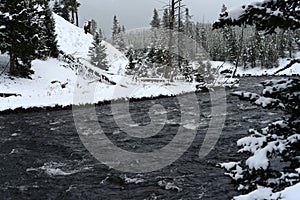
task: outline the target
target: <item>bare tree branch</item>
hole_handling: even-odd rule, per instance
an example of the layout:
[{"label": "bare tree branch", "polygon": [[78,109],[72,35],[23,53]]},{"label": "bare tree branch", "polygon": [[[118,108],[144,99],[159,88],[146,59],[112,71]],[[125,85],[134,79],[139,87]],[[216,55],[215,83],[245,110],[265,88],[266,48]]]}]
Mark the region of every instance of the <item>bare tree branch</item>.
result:
[{"label": "bare tree branch", "polygon": [[288,64],[284,67],[275,72],[273,75],[275,75],[282,71],[283,71],[291,67],[296,63],[300,63],[300,58],[295,59],[291,60],[289,64]]}]

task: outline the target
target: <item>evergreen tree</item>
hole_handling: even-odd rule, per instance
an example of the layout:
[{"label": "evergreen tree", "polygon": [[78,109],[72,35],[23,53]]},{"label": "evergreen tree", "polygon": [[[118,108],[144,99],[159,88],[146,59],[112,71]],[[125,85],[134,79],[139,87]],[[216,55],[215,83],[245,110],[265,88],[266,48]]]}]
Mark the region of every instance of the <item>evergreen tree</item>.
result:
[{"label": "evergreen tree", "polygon": [[40,32],[38,20],[39,16],[37,15],[38,11],[38,6],[37,2],[32,2],[30,3],[26,0],[2,0],[1,2],[0,13],[5,13],[5,15],[1,15],[1,21],[0,27],[5,27],[5,29],[0,29],[1,33],[1,52],[8,52],[10,59],[10,75],[18,75],[26,77],[33,72],[30,70],[31,66],[31,61],[36,58],[37,58],[38,54],[37,49],[38,49]]},{"label": "evergreen tree", "polygon": [[153,18],[150,24],[153,29],[156,29],[154,28],[158,29],[160,26],[160,19],[158,13],[156,9],[154,9],[153,14]]},{"label": "evergreen tree", "polygon": [[67,0],[68,2],[71,13],[71,21],[69,21],[77,26],[79,26],[78,10],[78,8],[80,5],[77,0]]},{"label": "evergreen tree", "polygon": [[[226,42],[226,46],[225,47],[226,51],[225,54],[226,60],[230,61],[230,62],[234,63],[236,62],[237,54],[237,45],[236,36],[234,31],[230,26],[226,26],[222,28],[223,37]],[[222,13],[227,11],[227,8],[223,3],[221,11]]]},{"label": "evergreen tree", "polygon": [[59,15],[65,19],[65,20],[70,21],[70,13],[69,15],[70,6],[69,2],[67,0],[63,0],[62,2],[61,15]]},{"label": "evergreen tree", "polygon": [[279,29],[278,37],[278,41],[277,39],[278,45],[278,49],[280,57],[283,58],[285,57],[286,43],[286,33],[285,33],[286,31],[281,29],[280,31]]},{"label": "evergreen tree", "polygon": [[93,18],[91,21],[90,33],[93,35],[95,35],[95,34],[97,31],[97,24],[95,20]]},{"label": "evergreen tree", "polygon": [[287,33],[286,35],[287,45],[286,43],[287,47],[287,50],[289,58],[293,58],[293,56],[296,51],[296,49],[294,48],[296,45],[295,38],[297,37],[294,37],[293,32],[291,30],[287,30],[286,33]]},{"label": "evergreen tree", "polygon": [[230,26],[255,25],[259,31],[265,31],[267,34],[274,33],[277,28],[295,30],[299,29],[300,25],[299,16],[299,11],[300,3],[299,1],[289,0],[282,1],[266,0],[266,1],[254,3],[243,7],[243,9],[240,15],[236,17],[236,15],[232,16],[226,11],[221,13],[218,21],[213,24],[214,29],[224,27],[225,25]]},{"label": "evergreen tree", "polygon": [[193,37],[193,31],[192,26],[191,17],[189,13],[189,9],[187,8],[186,8],[185,13],[185,26],[184,24],[185,30],[185,34],[189,37]]},{"label": "evergreen tree", "polygon": [[278,67],[278,58],[279,58],[276,44],[276,40],[275,35],[266,35],[263,43],[264,63],[262,67],[270,69],[268,68]]},{"label": "evergreen tree", "polygon": [[102,43],[103,36],[100,28],[99,32],[96,32],[94,36],[94,40],[92,44],[93,45],[90,49],[89,51],[89,55],[91,59],[91,63],[96,66],[104,70],[107,70],[108,68],[108,64],[106,50],[105,44],[104,46]]},{"label": "evergreen tree", "polygon": [[164,11],[162,19],[162,27],[166,29],[169,29],[170,27],[170,17],[168,9],[164,9]]},{"label": "evergreen tree", "polygon": [[[253,36],[252,36],[249,41],[246,48],[245,49],[246,52],[243,54],[244,66],[249,62],[249,63],[252,68],[256,67],[256,62],[258,59],[258,53],[259,49],[257,47],[257,42],[255,37]],[[244,68],[246,68],[245,66]]]},{"label": "evergreen tree", "polygon": [[[240,161],[236,162],[225,163],[220,165],[226,169],[226,173],[237,183],[240,190],[244,190],[251,191],[258,188],[257,186],[268,188],[273,192],[282,190],[288,186],[296,184],[300,182],[299,171],[299,158],[298,160],[300,142],[299,137],[300,128],[299,119],[299,94],[300,82],[298,77],[293,79],[271,80],[263,82],[264,89],[260,94],[245,92],[239,92],[234,94],[244,99],[248,99],[255,104],[259,106],[271,108],[281,108],[286,114],[280,121],[269,123],[269,126],[261,129],[253,129],[249,130],[250,136],[240,139],[237,144],[242,147],[239,152],[246,153],[250,158],[243,157]],[[233,26],[236,25],[251,25],[255,24],[257,29],[265,32],[266,37],[262,39],[265,53],[264,57],[267,58],[267,62],[278,60],[275,52],[271,52],[276,48],[276,42],[269,34],[274,33],[277,28],[295,30],[300,28],[299,16],[300,2],[292,0],[280,1],[267,0],[251,4],[240,9],[240,15],[231,17],[228,13],[222,13],[219,21],[214,24],[214,28],[221,28],[227,25]],[[296,63],[300,63],[300,59],[293,59],[289,64],[275,73],[275,74],[290,67]],[[271,99],[269,102],[260,103],[266,98]],[[269,195],[261,198],[269,198],[272,194]],[[267,63],[267,66],[274,66],[272,64]],[[282,198],[281,193],[277,198]],[[283,163],[280,166],[278,160]]]},{"label": "evergreen tree", "polygon": [[53,7],[53,12],[61,16],[62,14],[62,6],[60,2],[61,1],[55,0]]},{"label": "evergreen tree", "polygon": [[41,12],[45,14],[44,15],[42,26],[42,34],[44,42],[43,42],[45,50],[44,55],[56,58],[58,57],[59,53],[57,42],[55,30],[55,23],[53,18],[52,13],[47,2],[43,5],[44,7],[43,12]]},{"label": "evergreen tree", "polygon": [[[204,47],[204,50],[208,51],[207,40],[207,35],[204,27],[204,23],[200,29],[199,25],[200,27],[200,23],[198,26],[198,31],[201,31],[200,35],[200,39],[202,47],[203,49]],[[197,34],[197,30],[196,33]],[[195,36],[197,37],[197,35]],[[196,40],[197,42],[197,39]]]},{"label": "evergreen tree", "polygon": [[114,16],[113,21],[112,36],[112,41],[113,45],[116,45],[118,34],[120,33],[119,30],[119,23],[116,16]]},{"label": "evergreen tree", "polygon": [[[123,36],[124,33],[121,30],[121,26],[120,26],[116,16],[114,16],[113,20],[112,37],[112,42],[115,47],[119,50],[121,51],[125,51],[125,42]],[[125,31],[125,28],[124,29]]]},{"label": "evergreen tree", "polygon": [[151,43],[150,48],[148,51],[147,56],[150,60],[152,65],[155,63],[157,67],[157,63],[159,66],[163,62],[161,58],[163,57],[162,52],[163,52],[161,48],[163,48],[160,43],[161,39],[160,36],[162,35],[158,35],[158,30],[160,27],[160,19],[158,13],[156,9],[154,9],[153,13],[153,17],[151,23],[150,21],[151,29]]}]

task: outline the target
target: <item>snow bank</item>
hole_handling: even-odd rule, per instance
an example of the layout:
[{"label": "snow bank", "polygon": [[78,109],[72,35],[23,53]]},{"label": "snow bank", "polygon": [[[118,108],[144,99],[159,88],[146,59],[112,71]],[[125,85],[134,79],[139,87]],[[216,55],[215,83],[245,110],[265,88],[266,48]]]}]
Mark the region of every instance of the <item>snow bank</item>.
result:
[{"label": "snow bank", "polygon": [[300,195],[300,183],[297,184],[290,187],[285,188],[284,190],[279,192],[273,193],[271,188],[259,187],[254,191],[248,194],[239,196],[234,198],[236,200],[255,200],[260,199],[271,200],[275,199],[292,200],[298,200]]},{"label": "snow bank", "polygon": [[[8,76],[0,76],[0,89],[1,93],[13,93],[17,95],[4,98],[5,97],[0,97],[0,111],[19,108],[45,107],[66,106],[74,104],[98,103],[98,102],[110,100],[135,98],[152,97],[156,97],[161,95],[168,96],[181,94],[189,92],[195,91],[195,87],[192,84],[183,82],[176,82],[171,85],[161,84],[146,82],[134,82],[131,77],[109,74],[102,73],[118,84],[114,85],[104,81],[100,82],[92,77],[83,77],[79,75],[77,71],[67,67],[66,63],[54,59],[50,59],[45,61],[37,60],[32,63],[33,67],[31,68],[36,72],[32,75],[32,79],[14,78],[13,79]],[[74,96],[76,87],[76,95],[81,98],[74,100]],[[81,88],[79,91],[77,87]]]},{"label": "snow bank", "polygon": [[[283,58],[279,59],[279,67],[275,68],[267,69],[262,69],[261,67],[249,68],[245,69],[242,67],[238,67],[236,75],[243,76],[263,76],[272,75],[277,71],[282,68],[286,66],[290,61],[289,59],[281,59]],[[291,75],[300,75],[300,63],[296,63],[291,67],[277,74],[279,76],[286,75],[290,76]],[[219,66],[223,65],[220,70],[220,71],[229,70],[233,71],[236,68],[230,63],[226,62],[226,63],[219,61],[211,61],[212,64],[214,68],[218,68]],[[300,50],[296,55],[295,57],[300,57]]]}]

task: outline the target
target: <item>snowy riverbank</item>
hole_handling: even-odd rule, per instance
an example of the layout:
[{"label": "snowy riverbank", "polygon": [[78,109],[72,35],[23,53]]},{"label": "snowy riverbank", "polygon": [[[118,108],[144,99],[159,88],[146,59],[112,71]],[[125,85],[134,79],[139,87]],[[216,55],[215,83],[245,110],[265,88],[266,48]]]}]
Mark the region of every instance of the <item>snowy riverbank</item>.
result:
[{"label": "snowy riverbank", "polygon": [[[195,90],[192,84],[181,82],[175,82],[169,85],[162,83],[154,83],[133,81],[131,77],[125,76],[125,68],[128,62],[127,58],[112,46],[108,43],[104,42],[107,49],[108,58],[108,62],[110,66],[109,71],[104,71],[93,67],[88,64],[88,52],[93,39],[91,35],[85,34],[83,30],[67,22],[59,16],[55,15],[56,27],[56,32],[58,36],[58,44],[60,49],[67,55],[71,55],[82,62],[90,68],[113,81],[115,85],[105,81],[101,81],[91,72],[82,73],[77,66],[73,67],[61,59],[49,59],[45,61],[39,60],[33,61],[32,66],[34,73],[31,77],[33,79],[16,78],[12,78],[5,73],[0,76],[0,102],[0,111],[22,108],[44,107],[67,106],[74,104],[74,100],[75,88],[80,88],[80,92],[84,93],[82,100],[76,98],[76,102],[81,104],[90,103],[94,103],[111,100],[148,97],[156,97],[161,95],[168,96],[190,92]],[[8,62],[8,55],[0,55],[1,66],[5,66]],[[91,97],[88,99],[83,99],[87,96]]]}]

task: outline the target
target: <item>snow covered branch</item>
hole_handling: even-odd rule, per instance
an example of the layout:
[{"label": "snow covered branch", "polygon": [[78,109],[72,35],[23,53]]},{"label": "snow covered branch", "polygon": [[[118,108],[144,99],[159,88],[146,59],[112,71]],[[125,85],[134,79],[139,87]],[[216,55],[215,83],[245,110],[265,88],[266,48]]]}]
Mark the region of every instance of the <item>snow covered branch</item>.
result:
[{"label": "snow covered branch", "polygon": [[218,21],[213,24],[214,29],[221,28],[228,26],[232,26],[255,25],[258,30],[266,31],[266,33],[274,33],[276,28],[289,29],[294,30],[299,29],[300,25],[300,1],[290,0],[265,0],[262,2],[258,2],[247,5],[242,6],[241,8],[235,9],[221,13]]},{"label": "snow covered branch", "polygon": [[[283,190],[287,187],[295,185],[300,182],[300,122],[299,117],[300,101],[300,78],[287,78],[289,79],[269,80],[262,82],[264,88],[261,95],[248,92],[234,92],[233,94],[245,100],[249,100],[255,104],[263,107],[274,108],[278,107],[284,110],[286,114],[283,119],[269,124],[267,127],[259,129],[249,129],[249,136],[243,138],[237,141],[237,144],[240,148],[239,153],[246,153],[249,157],[236,162],[223,163],[219,165],[226,170],[225,175],[228,175],[238,186],[238,190],[250,191],[260,191],[259,187],[268,188],[271,195],[281,195],[274,192]],[[255,194],[251,192],[245,198]]]}]

